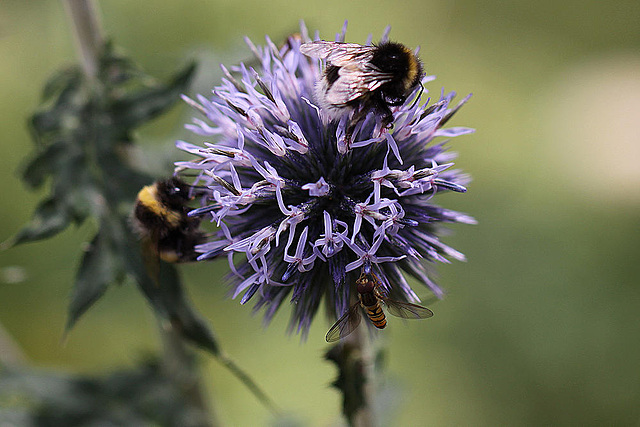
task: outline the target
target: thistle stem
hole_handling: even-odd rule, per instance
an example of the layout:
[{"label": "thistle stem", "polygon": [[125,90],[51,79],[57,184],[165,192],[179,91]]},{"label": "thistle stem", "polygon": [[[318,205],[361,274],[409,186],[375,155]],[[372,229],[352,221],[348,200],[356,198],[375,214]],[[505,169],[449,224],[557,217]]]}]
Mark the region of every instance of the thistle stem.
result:
[{"label": "thistle stem", "polygon": [[96,78],[99,67],[99,56],[104,43],[104,37],[97,4],[96,0],[65,0],[64,3],[67,13],[71,21],[74,32],[74,39],[81,61],[84,72],[87,77],[91,79]]},{"label": "thistle stem", "polygon": [[355,350],[359,351],[363,372],[364,379],[363,390],[363,402],[362,406],[355,414],[353,418],[353,427],[375,427],[374,407],[375,403],[375,372],[373,344],[367,327],[362,325],[347,337],[347,341],[352,345]]}]

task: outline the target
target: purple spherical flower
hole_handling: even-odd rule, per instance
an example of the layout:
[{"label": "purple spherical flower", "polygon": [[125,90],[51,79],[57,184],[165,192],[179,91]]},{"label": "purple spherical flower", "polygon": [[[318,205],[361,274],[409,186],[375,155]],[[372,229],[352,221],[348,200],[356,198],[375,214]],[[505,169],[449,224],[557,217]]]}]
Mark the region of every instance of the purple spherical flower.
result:
[{"label": "purple spherical flower", "polygon": [[[417,88],[404,104],[394,108],[393,130],[386,130],[374,111],[356,125],[349,142],[345,143],[345,134],[349,121],[349,111],[339,120],[329,120],[314,98],[316,83],[321,79],[322,63],[299,53],[300,45],[310,40],[303,25],[300,36],[291,36],[279,49],[268,38],[264,47],[248,43],[259,62],[254,68],[241,64],[230,71],[223,67],[226,76],[210,97],[184,98],[206,118],[197,118],[186,128],[208,140],[200,145],[178,140],[177,147],[195,156],[194,160],[177,163],[177,170],[197,174],[194,184],[209,189],[201,199],[201,206],[189,215],[207,217],[220,228],[208,242],[197,247],[201,261],[227,255],[232,274],[233,298],[239,297],[242,304],[254,298],[256,309],[264,308],[267,322],[287,298],[292,302],[292,329],[306,333],[324,295],[330,316],[335,317],[345,312],[356,294],[355,283],[362,270],[378,276],[383,292],[395,300],[417,302],[418,298],[405,279],[404,273],[416,278],[440,298],[444,292],[433,282],[430,264],[435,261],[447,262],[446,256],[464,261],[462,254],[439,241],[437,233],[441,223],[475,223],[470,216],[440,207],[432,203],[435,194],[449,191],[464,192],[468,177],[452,167],[455,155],[446,149],[446,139],[472,132],[470,128],[442,127],[467,99],[452,108],[451,101],[456,93],[441,94],[436,101],[414,102],[428,93]],[[423,77],[422,84],[429,82],[434,77]],[[344,40],[344,32],[336,37]]]}]

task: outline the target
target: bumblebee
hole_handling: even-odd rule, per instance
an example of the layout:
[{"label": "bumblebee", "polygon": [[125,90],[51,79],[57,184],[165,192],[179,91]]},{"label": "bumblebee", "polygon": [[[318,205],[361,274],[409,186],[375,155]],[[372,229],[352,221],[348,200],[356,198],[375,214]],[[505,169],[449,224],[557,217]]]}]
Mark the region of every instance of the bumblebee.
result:
[{"label": "bumblebee", "polygon": [[384,329],[387,324],[386,316],[381,307],[381,302],[385,305],[389,313],[395,316],[407,319],[419,319],[432,317],[433,313],[430,309],[416,304],[392,300],[383,295],[379,288],[381,284],[375,274],[362,272],[356,284],[359,300],[339,319],[335,323],[328,331],[325,338],[327,342],[333,342],[345,337],[355,330],[360,323],[362,316],[361,311],[363,310],[373,325],[379,329]]},{"label": "bumblebee", "polygon": [[187,204],[193,197],[189,194],[192,187],[175,177],[157,181],[151,185],[143,187],[137,196],[133,214],[133,222],[144,243],[164,261],[173,263],[178,262],[193,261],[197,256],[194,247],[205,241],[205,234],[199,230],[200,219],[187,216],[190,209]]},{"label": "bumblebee", "polygon": [[352,127],[372,110],[381,117],[383,127],[388,128],[393,120],[393,114],[390,107],[402,105],[414,89],[419,85],[424,74],[422,64],[414,52],[400,43],[386,41],[377,45],[367,46],[350,43],[322,41],[315,41],[301,45],[300,52],[307,56],[326,60],[326,66],[321,80],[316,86],[316,100],[332,120],[339,118],[346,109],[356,111],[350,123]]}]

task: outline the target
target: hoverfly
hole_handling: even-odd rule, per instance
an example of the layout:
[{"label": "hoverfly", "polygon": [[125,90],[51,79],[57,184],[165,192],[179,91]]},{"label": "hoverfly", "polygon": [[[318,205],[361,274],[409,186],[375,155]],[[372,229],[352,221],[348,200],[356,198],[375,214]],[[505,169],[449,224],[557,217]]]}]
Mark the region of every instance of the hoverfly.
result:
[{"label": "hoverfly", "polygon": [[408,319],[416,319],[429,318],[433,316],[433,312],[428,308],[415,304],[397,301],[386,298],[379,290],[380,283],[375,274],[362,272],[356,283],[359,299],[328,331],[325,338],[327,342],[333,342],[345,337],[355,330],[360,323],[362,315],[360,308],[364,309],[367,316],[375,327],[379,329],[385,328],[387,323],[385,314],[381,307],[380,302],[384,303],[389,313],[397,317]]}]

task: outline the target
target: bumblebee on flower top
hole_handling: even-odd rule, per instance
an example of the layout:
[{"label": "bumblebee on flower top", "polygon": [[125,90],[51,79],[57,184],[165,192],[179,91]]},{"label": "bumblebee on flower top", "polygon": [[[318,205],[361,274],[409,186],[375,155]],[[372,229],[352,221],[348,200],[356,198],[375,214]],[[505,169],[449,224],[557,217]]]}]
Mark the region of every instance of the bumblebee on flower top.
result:
[{"label": "bumblebee on flower top", "polygon": [[324,41],[320,40],[303,44],[300,48],[301,53],[310,57],[327,60],[321,81],[316,86],[316,101],[331,119],[338,119],[348,108],[354,111],[346,133],[347,145],[357,123],[372,111],[382,117],[382,128],[389,128],[393,120],[393,114],[390,108],[403,105],[408,97],[420,83],[424,75],[422,63],[414,52],[402,44],[385,40],[377,45],[367,46],[351,43]]}]

